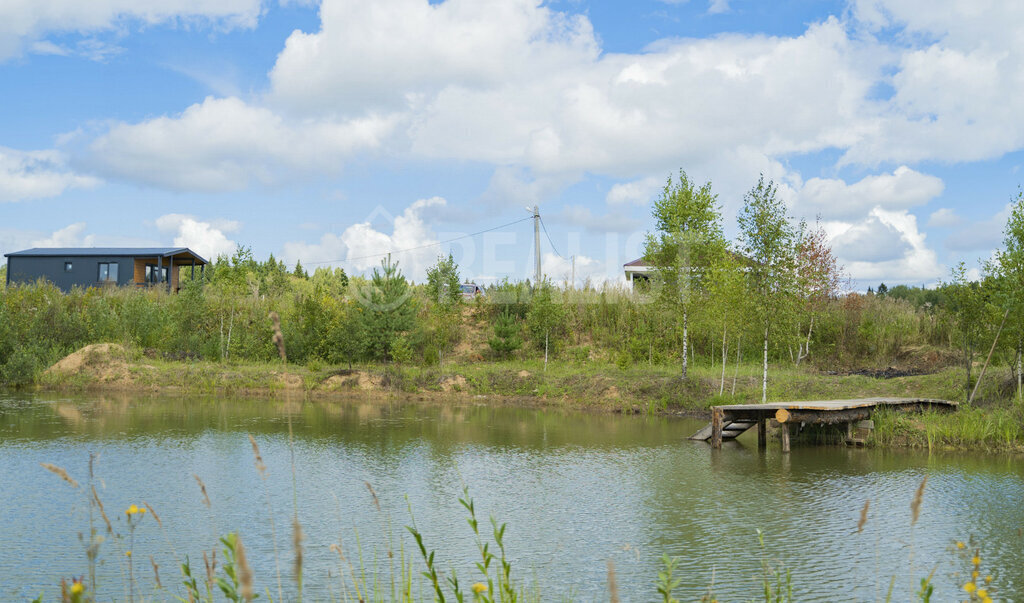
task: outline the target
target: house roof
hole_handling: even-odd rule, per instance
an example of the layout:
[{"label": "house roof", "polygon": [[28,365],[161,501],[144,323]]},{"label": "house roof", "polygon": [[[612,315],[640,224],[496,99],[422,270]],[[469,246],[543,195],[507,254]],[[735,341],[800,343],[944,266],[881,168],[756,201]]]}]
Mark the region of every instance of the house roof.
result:
[{"label": "house roof", "polygon": [[643,258],[640,258],[624,264],[624,267],[647,266],[649,265],[645,262]]},{"label": "house roof", "polygon": [[7,257],[51,257],[55,256],[72,257],[104,256],[109,257],[149,257],[160,256],[164,257],[184,255],[189,255],[193,257],[200,263],[207,264],[206,260],[190,249],[185,247],[172,248],[168,247],[145,248],[115,247],[90,247],[86,248],[35,248],[3,254]]}]

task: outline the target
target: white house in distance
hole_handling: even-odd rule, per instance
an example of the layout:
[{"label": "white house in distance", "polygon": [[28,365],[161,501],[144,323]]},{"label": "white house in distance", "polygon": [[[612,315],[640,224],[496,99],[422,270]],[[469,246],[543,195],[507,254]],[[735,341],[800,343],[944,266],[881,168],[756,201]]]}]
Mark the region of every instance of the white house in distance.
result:
[{"label": "white house in distance", "polygon": [[635,288],[636,282],[647,282],[651,279],[651,274],[654,270],[654,267],[649,265],[641,258],[624,264],[624,270],[626,279],[630,282],[631,287]]}]

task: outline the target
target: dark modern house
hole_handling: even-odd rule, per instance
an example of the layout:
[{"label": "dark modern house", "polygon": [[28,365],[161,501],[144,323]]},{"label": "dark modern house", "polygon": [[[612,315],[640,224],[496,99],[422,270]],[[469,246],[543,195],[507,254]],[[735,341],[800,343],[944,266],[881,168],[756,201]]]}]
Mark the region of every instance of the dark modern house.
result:
[{"label": "dark modern house", "polygon": [[179,276],[184,266],[194,278],[198,266],[202,276],[207,260],[187,248],[35,248],[7,254],[7,283],[31,283],[43,277],[67,293],[73,287],[109,286],[166,287],[169,292],[176,292],[179,288]]}]

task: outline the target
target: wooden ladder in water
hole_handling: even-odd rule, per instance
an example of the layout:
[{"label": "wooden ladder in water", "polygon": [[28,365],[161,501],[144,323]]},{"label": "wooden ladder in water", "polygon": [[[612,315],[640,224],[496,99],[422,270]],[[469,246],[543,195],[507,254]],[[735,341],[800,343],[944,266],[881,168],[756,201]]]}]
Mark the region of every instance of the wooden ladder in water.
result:
[{"label": "wooden ladder in water", "polygon": [[[722,435],[722,439],[734,439],[749,429],[757,425],[757,421],[745,420],[741,419],[735,420],[730,420],[726,419],[723,423]],[[706,441],[712,438],[713,423],[708,423],[707,425],[688,438],[691,440]]]}]

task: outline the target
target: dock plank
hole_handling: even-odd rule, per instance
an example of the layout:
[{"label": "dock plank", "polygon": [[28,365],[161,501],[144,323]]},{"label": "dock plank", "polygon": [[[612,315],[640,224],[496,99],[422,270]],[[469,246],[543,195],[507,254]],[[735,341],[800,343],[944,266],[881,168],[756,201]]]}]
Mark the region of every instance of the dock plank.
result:
[{"label": "dock plank", "polygon": [[[879,407],[905,407],[909,410],[935,407],[951,410],[958,408],[958,403],[948,400],[925,398],[875,397],[843,400],[791,401],[754,404],[712,406],[712,422],[693,435],[690,439],[711,441],[714,448],[720,447],[722,439],[730,439],[755,425],[759,426],[759,446],[763,445],[764,436],[764,422],[771,418],[776,418],[778,413],[784,417],[790,415],[798,422],[826,423],[843,422],[867,417],[872,410]],[[788,449],[787,437],[783,433],[784,450]],[[782,422],[781,427],[785,427],[785,418]],[[736,425],[731,431],[730,425]]]}]

